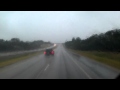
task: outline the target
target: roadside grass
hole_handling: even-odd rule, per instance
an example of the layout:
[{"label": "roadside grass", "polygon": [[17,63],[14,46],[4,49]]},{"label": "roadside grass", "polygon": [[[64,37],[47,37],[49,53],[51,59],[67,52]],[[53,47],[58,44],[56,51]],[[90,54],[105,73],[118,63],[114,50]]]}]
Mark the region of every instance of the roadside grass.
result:
[{"label": "roadside grass", "polygon": [[82,55],[97,61],[108,65],[118,69],[120,70],[120,53],[117,53],[105,52],[91,51],[82,51],[70,49],[69,50],[74,52],[80,55]]},{"label": "roadside grass", "polygon": [[[42,51],[37,52],[30,53],[19,55],[15,55],[11,57],[7,56],[7,58],[2,57],[2,60],[1,60],[0,61],[0,68],[3,67],[5,67],[6,66],[17,62],[20,61],[30,58],[34,56],[36,56],[44,52]],[[0,60],[1,58],[0,56]]]},{"label": "roadside grass", "polygon": [[[0,59],[0,68],[3,67],[13,64],[20,61],[25,60],[34,56],[36,56],[43,53],[44,51],[45,50],[42,51],[34,52],[23,54],[15,55],[7,56],[7,57],[5,56],[1,56]],[[55,49],[58,47],[56,46],[54,47],[52,48]]]}]

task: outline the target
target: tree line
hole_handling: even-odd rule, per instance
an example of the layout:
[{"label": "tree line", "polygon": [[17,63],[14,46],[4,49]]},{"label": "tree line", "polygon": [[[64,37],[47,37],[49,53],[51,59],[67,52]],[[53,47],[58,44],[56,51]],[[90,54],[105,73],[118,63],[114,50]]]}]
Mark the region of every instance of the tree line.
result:
[{"label": "tree line", "polygon": [[52,44],[49,42],[45,42],[41,40],[31,41],[33,42],[25,41],[27,42],[22,41],[18,38],[13,38],[10,40],[6,40],[0,39],[0,52],[13,51],[27,50],[29,50],[41,48],[41,45],[46,44]]},{"label": "tree line", "polygon": [[65,43],[66,47],[73,49],[79,50],[92,51],[101,51],[120,52],[120,29],[113,29],[115,30],[106,31],[108,32],[98,34],[94,34],[91,36],[87,38],[82,40],[82,39],[78,37],[76,38],[73,37],[71,41],[66,41]]}]

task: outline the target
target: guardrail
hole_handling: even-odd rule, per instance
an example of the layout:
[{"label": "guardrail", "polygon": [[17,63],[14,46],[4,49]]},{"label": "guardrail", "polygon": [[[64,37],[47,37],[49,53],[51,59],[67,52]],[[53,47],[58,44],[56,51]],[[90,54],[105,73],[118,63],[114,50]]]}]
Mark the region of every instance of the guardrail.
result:
[{"label": "guardrail", "polygon": [[56,45],[52,46],[40,49],[32,50],[23,51],[13,52],[4,53],[0,53],[0,56],[6,56],[15,55],[22,54],[35,52],[39,51],[43,51],[43,50],[55,47],[55,46]]}]

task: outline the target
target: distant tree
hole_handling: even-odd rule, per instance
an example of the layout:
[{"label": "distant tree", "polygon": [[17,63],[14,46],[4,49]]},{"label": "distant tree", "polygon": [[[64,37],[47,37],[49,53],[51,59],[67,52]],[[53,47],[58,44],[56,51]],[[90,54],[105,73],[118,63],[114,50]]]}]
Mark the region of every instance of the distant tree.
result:
[{"label": "distant tree", "polygon": [[75,42],[75,38],[73,36],[72,41],[73,42]]},{"label": "distant tree", "polygon": [[12,38],[12,39],[8,41],[4,41],[3,39],[0,39],[0,52],[7,51],[13,51],[26,50],[36,49],[41,48],[41,45],[45,43],[48,44],[51,42],[45,42],[41,40],[38,40],[31,42],[26,41],[28,42],[21,41],[19,38]]},{"label": "distant tree", "polygon": [[11,42],[20,42],[19,38],[13,38],[12,37]]},{"label": "distant tree", "polygon": [[82,40],[78,37],[75,39],[76,38],[72,38],[72,41],[69,41],[65,42],[65,45],[69,48],[81,50],[87,50],[92,51],[90,50],[105,51],[116,52],[120,52],[120,29],[114,29],[116,30],[112,30],[105,32],[107,33],[102,33],[98,35],[99,34],[95,34],[91,36],[86,39]]}]

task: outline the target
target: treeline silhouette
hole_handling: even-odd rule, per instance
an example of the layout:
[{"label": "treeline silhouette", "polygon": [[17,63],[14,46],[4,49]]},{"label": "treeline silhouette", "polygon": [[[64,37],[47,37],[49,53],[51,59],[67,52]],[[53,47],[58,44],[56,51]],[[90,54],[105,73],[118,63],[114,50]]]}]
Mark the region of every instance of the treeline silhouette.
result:
[{"label": "treeline silhouette", "polygon": [[27,50],[29,50],[41,48],[41,45],[46,44],[52,44],[49,42],[45,42],[41,40],[39,40],[31,42],[25,41],[27,42],[22,41],[18,38],[13,38],[10,40],[6,40],[0,39],[0,52],[13,51]]},{"label": "treeline silhouette", "polygon": [[107,33],[95,34],[86,39],[82,40],[78,37],[76,38],[72,38],[72,40],[70,41],[65,42],[65,45],[69,48],[78,50],[93,51],[100,51],[115,52],[120,52],[120,29],[114,29],[116,30],[112,30],[105,32]]}]

